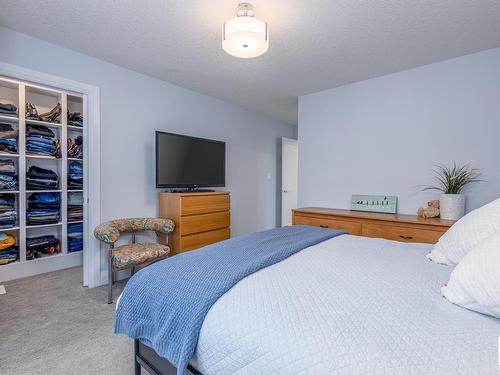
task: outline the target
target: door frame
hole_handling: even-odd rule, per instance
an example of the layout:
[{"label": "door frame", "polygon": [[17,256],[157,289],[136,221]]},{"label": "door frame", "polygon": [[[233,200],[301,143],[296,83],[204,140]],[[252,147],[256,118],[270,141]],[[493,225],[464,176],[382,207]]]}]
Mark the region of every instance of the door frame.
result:
[{"label": "door frame", "polygon": [[87,115],[86,127],[87,143],[86,149],[87,153],[86,162],[87,171],[86,198],[88,210],[87,217],[87,222],[84,226],[84,235],[87,245],[86,251],[83,252],[83,286],[94,287],[101,285],[101,267],[100,244],[94,237],[91,229],[97,226],[100,222],[101,195],[100,168],[101,163],[100,146],[100,87],[90,85],[11,64],[0,62],[0,75],[35,84],[52,87],[56,89],[77,93],[83,96],[84,110]]},{"label": "door frame", "polygon": [[[281,137],[281,186],[280,195],[281,203],[280,201],[281,206],[280,219],[281,226],[283,226],[283,196],[284,192],[283,188],[284,180],[284,173],[285,169],[283,168],[284,160],[283,156],[284,144],[288,144],[295,145],[298,147],[298,140],[296,139],[285,137]],[[298,195],[298,183],[297,185],[297,197]],[[297,171],[297,178],[298,176],[298,169]]]}]

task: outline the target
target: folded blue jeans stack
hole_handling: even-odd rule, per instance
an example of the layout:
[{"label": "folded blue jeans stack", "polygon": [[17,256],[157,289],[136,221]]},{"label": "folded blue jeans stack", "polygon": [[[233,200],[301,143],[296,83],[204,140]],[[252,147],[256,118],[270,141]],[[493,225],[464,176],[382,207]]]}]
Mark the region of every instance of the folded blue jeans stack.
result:
[{"label": "folded blue jeans stack", "polygon": [[15,226],[17,221],[17,213],[15,209],[15,194],[0,194],[0,229],[6,229],[11,228]]},{"label": "folded blue jeans stack", "polygon": [[26,186],[28,190],[53,190],[57,189],[59,185],[58,176],[54,171],[35,166],[32,166],[28,169],[26,181]]},{"label": "folded blue jeans stack", "polygon": [[68,252],[74,252],[83,250],[83,223],[76,223],[72,224],[68,224]]},{"label": "folded blue jeans stack", "polygon": [[0,190],[15,190],[17,187],[17,175],[15,163],[12,159],[2,159],[0,162]]},{"label": "folded blue jeans stack", "polygon": [[9,153],[13,153],[13,154],[17,153],[17,146],[18,130],[13,128],[12,124],[4,123],[0,123],[0,152]]},{"label": "folded blue jeans stack", "polygon": [[39,225],[55,223],[59,222],[60,218],[60,212],[61,200],[60,193],[32,193],[28,198],[28,206],[26,214],[28,225]]},{"label": "folded blue jeans stack", "polygon": [[78,161],[74,161],[69,164],[68,171],[68,188],[74,190],[79,189],[83,189],[83,166],[82,162]]},{"label": "folded blue jeans stack", "polygon": [[26,146],[26,150],[28,153],[40,155],[53,156],[57,156],[56,138],[54,132],[46,126],[38,125],[33,125],[29,124],[31,125],[27,125]]},{"label": "folded blue jeans stack", "polygon": [[13,104],[1,103],[0,104],[0,114],[6,116],[17,116],[17,106]]}]

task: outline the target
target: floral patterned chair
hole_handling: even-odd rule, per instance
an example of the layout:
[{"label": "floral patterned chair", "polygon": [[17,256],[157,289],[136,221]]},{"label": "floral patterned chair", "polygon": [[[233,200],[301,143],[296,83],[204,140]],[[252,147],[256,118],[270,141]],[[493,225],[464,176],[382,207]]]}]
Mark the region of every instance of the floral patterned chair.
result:
[{"label": "floral patterned chair", "polygon": [[[171,219],[151,218],[125,218],[106,222],[96,227],[94,231],[95,237],[101,241],[109,244],[108,261],[108,304],[112,304],[112,286],[114,282],[114,272],[118,270],[131,268],[133,274],[136,266],[166,258],[170,251],[168,246],[170,233],[172,233],[175,227],[174,223]],[[154,231],[158,235],[165,234],[167,246],[157,243],[136,243],[135,234],[141,231]],[[122,233],[132,233],[132,243],[114,247],[115,243],[119,238]]]}]

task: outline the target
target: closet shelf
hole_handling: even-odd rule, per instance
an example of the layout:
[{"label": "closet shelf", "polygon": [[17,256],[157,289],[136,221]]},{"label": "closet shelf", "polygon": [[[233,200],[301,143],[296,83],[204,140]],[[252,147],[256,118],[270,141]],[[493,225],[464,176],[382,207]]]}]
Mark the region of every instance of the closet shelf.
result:
[{"label": "closet shelf", "polygon": [[19,154],[13,154],[4,152],[0,152],[0,156],[3,157],[9,157],[18,158],[19,156]]},{"label": "closet shelf", "polygon": [[67,189],[68,192],[83,192],[83,189]]},{"label": "closet shelf", "polygon": [[62,127],[62,124],[60,123],[55,123],[42,121],[36,120],[26,119],[26,123],[28,124],[37,125],[42,125],[48,127],[56,128],[58,129]]},{"label": "closet shelf", "polygon": [[15,123],[19,121],[19,119],[16,115],[16,117],[12,116],[0,115],[0,121],[5,122],[10,122]]},{"label": "closet shelf", "polygon": [[67,224],[74,224],[83,223],[83,220],[72,221],[68,220]]},{"label": "closet shelf", "polygon": [[42,155],[32,154],[27,153],[26,156],[26,158],[44,159],[50,159],[57,160],[61,160],[61,158],[57,158],[53,156]]},{"label": "closet shelf", "polygon": [[18,258],[16,261],[13,261],[6,264],[0,264],[0,270],[5,270],[10,267],[17,267],[15,266],[21,264],[21,262]]},{"label": "closet shelf", "polygon": [[27,230],[28,229],[35,228],[41,228],[57,226],[61,226],[62,224],[62,222],[58,222],[58,223],[45,224],[35,225],[26,225]]},{"label": "closet shelf", "polygon": [[61,190],[26,190],[27,195],[28,194],[35,193],[59,193],[63,191]]},{"label": "closet shelf", "polygon": [[65,253],[59,252],[61,253],[47,254],[43,254],[41,257],[32,259],[30,260],[26,260],[26,262],[29,262],[38,261],[50,258],[59,257],[66,255]]},{"label": "closet shelf", "polygon": [[0,232],[16,231],[19,230],[19,226],[13,226],[15,227],[7,228],[0,228]]},{"label": "closet shelf", "polygon": [[67,160],[70,161],[82,161],[83,163],[83,159],[81,158],[72,158],[68,157]]},{"label": "closet shelf", "polygon": [[0,190],[0,194],[7,194],[5,193],[15,194],[19,193],[19,190]]},{"label": "closet shelf", "polygon": [[83,131],[83,127],[75,126],[71,125],[67,125],[67,128],[74,131]]}]

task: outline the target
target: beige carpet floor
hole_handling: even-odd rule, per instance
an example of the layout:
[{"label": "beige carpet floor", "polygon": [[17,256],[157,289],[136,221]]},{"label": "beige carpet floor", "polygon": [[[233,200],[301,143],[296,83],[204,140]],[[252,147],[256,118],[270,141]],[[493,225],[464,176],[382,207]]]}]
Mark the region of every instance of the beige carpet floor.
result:
[{"label": "beige carpet floor", "polygon": [[[4,283],[7,293],[0,296],[0,375],[28,375],[48,374],[52,375],[91,374],[122,375],[133,374],[133,341],[123,336],[114,335],[113,330],[115,305],[106,304],[106,287],[90,289],[82,287],[82,268],[79,267]],[[119,282],[114,290],[115,301],[124,284]]]}]

